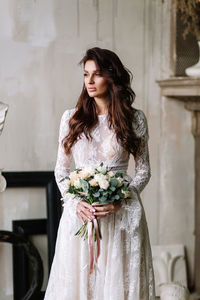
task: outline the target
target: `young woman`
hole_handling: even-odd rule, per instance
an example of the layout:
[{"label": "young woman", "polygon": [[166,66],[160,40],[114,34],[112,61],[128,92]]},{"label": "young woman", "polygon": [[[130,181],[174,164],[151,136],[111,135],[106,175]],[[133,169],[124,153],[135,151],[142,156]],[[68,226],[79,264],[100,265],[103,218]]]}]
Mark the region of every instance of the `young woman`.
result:
[{"label": "young woman", "polygon": [[[135,95],[131,87],[131,74],[124,66],[116,54],[109,50],[95,47],[87,51],[81,62],[84,67],[84,82],[81,94],[75,108],[66,110],[62,117],[60,127],[58,155],[55,171],[56,180],[62,195],[63,204],[64,208],[58,231],[55,254],[44,300],[155,300],[154,278],[148,230],[145,215],[140,196],[140,192],[144,189],[150,178],[150,170],[148,146],[148,129],[146,117],[143,112],[132,107]],[[66,193],[65,181],[59,182],[64,177],[69,175],[72,156],[75,162],[76,168],[80,168],[90,165],[98,165],[102,162],[113,171],[123,170],[130,181],[131,197],[128,201],[118,201],[108,205],[91,205],[77,197],[72,200]],[[90,221],[95,218],[100,218],[102,236],[100,256],[98,262],[98,270],[89,275],[88,271],[89,259],[88,242],[74,235],[85,220]],[[130,155],[133,154],[135,161],[135,176],[132,178],[126,174]]]}]

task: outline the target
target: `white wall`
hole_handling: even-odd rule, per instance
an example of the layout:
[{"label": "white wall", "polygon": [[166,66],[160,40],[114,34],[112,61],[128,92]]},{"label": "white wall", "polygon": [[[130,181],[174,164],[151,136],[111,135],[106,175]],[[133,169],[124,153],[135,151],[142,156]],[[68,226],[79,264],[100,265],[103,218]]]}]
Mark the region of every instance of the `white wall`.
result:
[{"label": "white wall", "polygon": [[[194,201],[193,188],[193,174],[194,170],[193,161],[194,144],[190,131],[191,115],[179,103],[160,98],[160,91],[156,80],[169,77],[171,71],[169,66],[170,32],[170,12],[169,3],[162,4],[162,0],[114,0],[110,1],[102,0],[45,0],[41,1],[35,0],[1,0],[0,5],[0,46],[1,50],[0,69],[0,100],[9,104],[9,110],[4,131],[0,140],[0,166],[9,171],[53,170],[55,165],[59,124],[61,115],[65,109],[74,107],[82,85],[82,69],[77,65],[86,49],[96,45],[114,50],[133,73],[134,77],[133,86],[137,96],[135,106],[144,110],[149,123],[150,141],[149,141],[152,176],[150,182],[142,194],[149,226],[150,236],[152,244],[167,243],[181,243],[186,244],[189,258],[190,278],[192,269],[193,257],[193,205]],[[15,190],[8,190],[1,196],[0,203],[1,210],[0,229],[11,229],[11,219],[32,218],[33,210],[30,200],[32,193],[30,189],[28,199],[24,192],[17,196]],[[0,277],[0,299],[12,299],[11,269],[6,277]],[[1,244],[0,249],[0,269],[6,269],[7,263],[11,266],[10,258],[11,254],[4,250],[8,245]],[[36,209],[34,217],[46,217],[45,200],[41,191],[41,200]],[[132,157],[128,171],[130,175],[134,176],[134,166]],[[33,195],[37,197],[39,190]]]}]

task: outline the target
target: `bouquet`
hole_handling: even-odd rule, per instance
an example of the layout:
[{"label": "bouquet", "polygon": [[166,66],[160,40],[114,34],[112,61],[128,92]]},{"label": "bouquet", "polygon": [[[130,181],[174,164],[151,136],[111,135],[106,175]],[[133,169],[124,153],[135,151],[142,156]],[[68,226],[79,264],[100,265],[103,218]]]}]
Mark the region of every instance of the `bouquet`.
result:
[{"label": "bouquet", "polygon": [[[129,183],[124,177],[124,173],[121,171],[114,172],[103,166],[103,162],[98,166],[87,166],[81,169],[77,168],[67,176],[60,181],[65,181],[66,185],[66,193],[72,194],[76,197],[79,197],[91,204],[95,202],[102,204],[108,204],[114,201],[125,200],[130,197]],[[84,240],[88,238],[88,242],[90,247],[90,256],[91,260],[90,265],[90,274],[94,268],[93,261],[94,263],[93,246],[94,246],[93,242],[97,242],[97,249],[96,264],[100,253],[100,240],[102,237],[99,220],[95,218],[90,222],[86,221],[81,227],[75,234],[81,236]]]}]

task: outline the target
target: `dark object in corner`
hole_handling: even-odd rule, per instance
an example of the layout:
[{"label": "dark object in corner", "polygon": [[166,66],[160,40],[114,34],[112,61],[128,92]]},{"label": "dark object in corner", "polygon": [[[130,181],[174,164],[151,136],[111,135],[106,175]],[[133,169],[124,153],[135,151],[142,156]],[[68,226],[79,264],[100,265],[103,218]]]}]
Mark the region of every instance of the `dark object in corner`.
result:
[{"label": "dark object in corner", "polygon": [[25,253],[29,260],[30,264],[32,268],[32,280],[29,289],[23,298],[20,299],[24,300],[37,299],[39,298],[36,298],[41,289],[43,280],[43,266],[41,258],[37,250],[30,241],[25,238],[23,234],[16,233],[8,231],[0,231],[0,242],[5,242],[13,244],[15,248],[16,247],[24,250]]},{"label": "dark object in corner", "polygon": [[[47,234],[48,244],[48,268],[50,272],[50,270],[54,255],[57,232],[58,227],[62,211],[61,200],[60,202],[61,195],[57,186],[54,176],[54,172],[43,171],[39,172],[3,172],[2,174],[6,179],[8,188],[29,187],[45,187],[46,191],[46,195],[47,219],[13,220],[13,231],[17,233],[22,233],[28,239],[28,235]],[[29,286],[28,278],[29,264],[24,251],[13,247],[13,260],[14,300],[21,300],[25,294]],[[40,292],[40,298],[38,294],[37,300],[43,299],[42,296],[42,292]]]}]

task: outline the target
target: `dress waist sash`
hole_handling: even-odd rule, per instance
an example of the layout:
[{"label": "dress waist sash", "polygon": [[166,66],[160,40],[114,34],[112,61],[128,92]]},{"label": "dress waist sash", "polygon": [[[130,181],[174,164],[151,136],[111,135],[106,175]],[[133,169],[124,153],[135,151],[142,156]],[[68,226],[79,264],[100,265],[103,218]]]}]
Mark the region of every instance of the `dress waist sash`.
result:
[{"label": "dress waist sash", "polygon": [[108,166],[108,169],[112,171],[121,171],[125,173],[126,175],[127,171],[127,166],[126,165],[124,166]]}]

